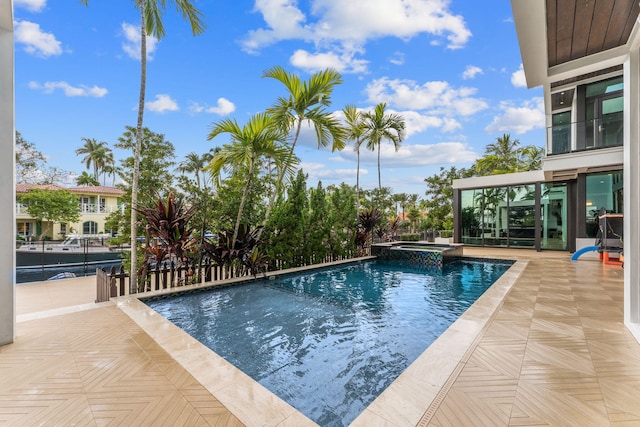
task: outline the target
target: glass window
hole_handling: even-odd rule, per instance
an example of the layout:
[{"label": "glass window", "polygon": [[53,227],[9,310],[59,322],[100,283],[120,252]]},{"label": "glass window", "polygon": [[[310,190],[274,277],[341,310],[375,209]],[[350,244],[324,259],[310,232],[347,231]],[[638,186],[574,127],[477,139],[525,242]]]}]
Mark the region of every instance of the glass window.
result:
[{"label": "glass window", "polygon": [[571,111],[560,112],[552,115],[552,145],[551,154],[566,153],[570,151],[571,145]]},{"label": "glass window", "polygon": [[508,233],[507,202],[506,197],[508,192],[506,187],[497,187],[493,188],[486,188],[484,191],[484,204],[483,215],[484,213],[483,230],[484,244],[490,246],[507,246],[508,240]]},{"label": "glass window", "polygon": [[542,228],[541,233],[541,248],[553,250],[567,250],[567,187],[566,183],[558,183],[546,184],[542,183],[541,188],[540,219]]},{"label": "glass window", "polygon": [[467,190],[461,191],[461,240],[463,244],[478,245],[482,245],[482,232],[481,228],[482,220],[482,189],[478,189],[476,190]]},{"label": "glass window", "polygon": [[509,187],[509,203],[508,228],[509,246],[514,247],[534,247],[536,235],[535,224],[535,183],[529,185],[515,186]]},{"label": "glass window", "polygon": [[97,231],[98,225],[96,222],[92,221],[87,221],[83,223],[83,234],[97,234],[98,230]]},{"label": "glass window", "polygon": [[602,212],[609,213],[623,213],[623,175],[621,171],[607,173],[591,174],[586,177],[586,237],[595,238],[598,230],[598,217]]}]

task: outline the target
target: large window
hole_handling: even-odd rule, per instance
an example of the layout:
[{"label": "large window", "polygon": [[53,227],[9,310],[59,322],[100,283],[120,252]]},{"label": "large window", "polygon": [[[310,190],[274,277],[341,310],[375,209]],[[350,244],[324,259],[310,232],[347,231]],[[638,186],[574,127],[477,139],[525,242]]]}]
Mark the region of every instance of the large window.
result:
[{"label": "large window", "polygon": [[599,224],[598,217],[602,212],[609,213],[623,213],[623,175],[622,171],[617,171],[607,173],[591,174],[586,177],[586,236],[595,238],[597,233]]},{"label": "large window", "polygon": [[504,247],[534,247],[536,242],[535,184],[525,185],[468,190],[461,191],[461,242],[465,244]]},{"label": "large window", "polygon": [[579,149],[589,149],[616,146],[623,145],[623,78],[621,76],[599,82],[590,84],[585,87],[585,120],[584,124],[585,128],[584,137],[579,143]]},{"label": "large window", "polygon": [[567,246],[568,227],[567,220],[567,187],[566,183],[554,183],[544,184],[541,184],[541,195],[540,214],[542,230],[541,241],[541,249],[566,250]]},{"label": "large window", "polygon": [[96,222],[92,221],[87,221],[83,223],[83,234],[97,234],[98,232],[98,225]]}]

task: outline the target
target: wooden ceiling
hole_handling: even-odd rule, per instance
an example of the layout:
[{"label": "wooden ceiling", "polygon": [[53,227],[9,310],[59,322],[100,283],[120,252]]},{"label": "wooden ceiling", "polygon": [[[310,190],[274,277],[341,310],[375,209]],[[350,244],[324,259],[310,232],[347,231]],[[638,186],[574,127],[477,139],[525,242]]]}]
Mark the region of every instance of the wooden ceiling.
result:
[{"label": "wooden ceiling", "polygon": [[623,45],[627,42],[640,11],[639,0],[546,0],[547,18],[548,61],[550,67]]}]

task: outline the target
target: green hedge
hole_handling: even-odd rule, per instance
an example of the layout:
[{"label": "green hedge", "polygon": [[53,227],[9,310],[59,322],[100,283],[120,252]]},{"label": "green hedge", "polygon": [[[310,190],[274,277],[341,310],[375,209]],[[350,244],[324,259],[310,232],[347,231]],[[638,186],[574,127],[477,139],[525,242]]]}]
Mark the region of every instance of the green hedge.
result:
[{"label": "green hedge", "polygon": [[441,230],[439,231],[441,239],[442,238],[449,238],[453,237],[453,230]]},{"label": "green hedge", "polygon": [[404,233],[406,234],[402,234],[399,236],[399,240],[404,241],[419,241],[420,239],[420,234],[418,233]]}]

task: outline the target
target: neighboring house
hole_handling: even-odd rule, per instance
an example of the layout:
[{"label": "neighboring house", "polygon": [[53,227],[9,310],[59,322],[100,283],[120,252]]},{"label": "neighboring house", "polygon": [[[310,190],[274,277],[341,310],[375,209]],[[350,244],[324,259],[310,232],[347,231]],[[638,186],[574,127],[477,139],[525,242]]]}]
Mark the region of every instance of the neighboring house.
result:
[{"label": "neighboring house", "polygon": [[546,154],[540,171],[454,180],[454,241],[471,245],[575,251],[595,243],[596,222],[599,211],[624,214],[625,324],[640,341],[640,267],[637,262],[640,256],[640,25],[638,21],[640,6],[637,0],[597,1],[559,0],[511,0],[527,84],[529,88],[543,86],[546,123]]},{"label": "neighboring house", "polygon": [[82,234],[86,235],[95,234],[111,233],[111,230],[105,229],[105,222],[108,215],[115,211],[123,211],[125,205],[120,201],[125,192],[117,188],[104,186],[89,186],[68,188],[53,184],[45,185],[23,184],[16,184],[16,198],[32,189],[66,190],[78,195],[80,214],[80,221],[73,223],[55,223],[50,227],[43,227],[42,221],[31,217],[28,213],[27,208],[18,202],[16,206],[16,235],[25,238],[40,236],[44,228],[48,230],[48,237],[57,240],[62,239],[68,234]]}]

